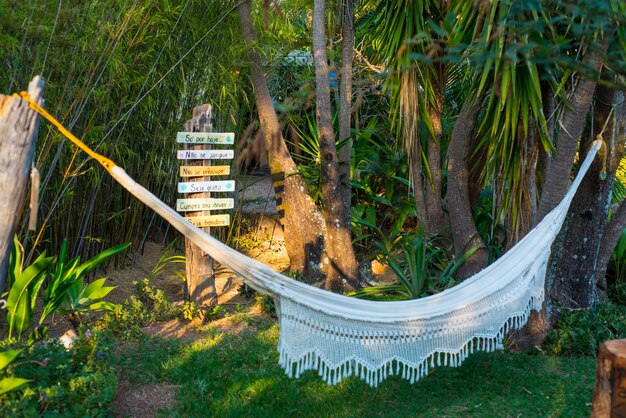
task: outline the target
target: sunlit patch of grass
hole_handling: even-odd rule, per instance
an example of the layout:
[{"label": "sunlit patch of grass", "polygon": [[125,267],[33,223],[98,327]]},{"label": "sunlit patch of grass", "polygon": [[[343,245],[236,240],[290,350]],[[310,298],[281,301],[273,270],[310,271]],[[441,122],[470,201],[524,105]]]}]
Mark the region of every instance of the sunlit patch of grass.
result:
[{"label": "sunlit patch of grass", "polygon": [[389,378],[374,390],[355,377],[346,379],[336,386],[328,386],[311,370],[298,379],[289,379],[278,365],[277,344],[279,331],[276,324],[267,324],[266,328],[258,331],[250,330],[235,334],[213,330],[200,340],[186,342],[150,338],[128,347],[127,353],[117,359],[119,373],[127,380],[139,384],[167,381],[180,386],[172,415],[197,417],[212,416],[404,416],[445,417],[468,416],[565,416],[569,417],[588,416],[594,381],[594,359],[589,357],[557,357],[503,352],[474,354],[459,368],[439,368],[414,385],[396,377]]}]

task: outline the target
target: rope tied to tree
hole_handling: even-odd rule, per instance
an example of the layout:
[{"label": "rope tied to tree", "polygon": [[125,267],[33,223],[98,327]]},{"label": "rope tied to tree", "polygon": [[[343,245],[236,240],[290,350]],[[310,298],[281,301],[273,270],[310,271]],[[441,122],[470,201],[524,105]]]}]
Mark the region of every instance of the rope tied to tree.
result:
[{"label": "rope tied to tree", "polygon": [[79,148],[99,163],[111,174],[111,170],[117,165],[113,161],[94,151],[85,144],[62,125],[59,121],[46,111],[43,107],[33,100],[27,92],[24,91],[18,94],[13,94],[13,97],[20,98],[28,102],[30,108],[39,114],[55,126],[62,134]]}]

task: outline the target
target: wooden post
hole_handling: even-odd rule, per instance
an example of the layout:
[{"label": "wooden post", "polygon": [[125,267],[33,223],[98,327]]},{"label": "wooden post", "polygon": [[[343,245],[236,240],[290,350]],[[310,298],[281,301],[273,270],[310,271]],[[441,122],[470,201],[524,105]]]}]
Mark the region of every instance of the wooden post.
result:
[{"label": "wooden post", "polygon": [[[9,258],[13,244],[13,236],[18,225],[20,213],[28,185],[29,175],[34,155],[34,146],[38,131],[39,123],[39,115],[30,109],[28,103],[22,99],[4,95],[0,95],[0,256],[0,294],[4,288]],[[43,105],[43,80],[37,75],[29,84],[28,92],[32,99]]]},{"label": "wooden post", "polygon": [[597,361],[597,368],[596,385],[593,398],[591,417],[595,418],[614,417],[626,417],[626,339],[620,340],[612,340],[601,344]]},{"label": "wooden post", "polygon": [[[186,289],[187,295],[198,307],[206,308],[215,306],[218,301],[215,285],[214,268],[214,260],[207,254],[185,237],[186,259],[186,273],[187,285]],[[211,122],[212,110],[211,105],[207,104],[193,108],[193,118],[185,123],[185,130],[188,132],[212,132],[212,126]],[[212,194],[205,192],[204,193],[186,194],[185,198],[209,198]],[[203,160],[201,161],[190,161],[188,165],[202,165],[206,166],[211,165],[211,160]],[[203,211],[199,212],[189,212],[187,216],[199,216],[210,215],[210,211]],[[196,178],[191,178],[185,181],[210,181],[210,177],[198,177]],[[207,149],[207,145],[186,145],[192,149]],[[203,230],[210,234],[210,228],[206,226]]]}]

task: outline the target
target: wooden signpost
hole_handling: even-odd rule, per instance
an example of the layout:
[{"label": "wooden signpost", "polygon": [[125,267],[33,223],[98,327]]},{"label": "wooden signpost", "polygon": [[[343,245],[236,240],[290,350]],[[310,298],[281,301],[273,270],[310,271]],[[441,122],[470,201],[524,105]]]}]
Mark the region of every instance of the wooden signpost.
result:
[{"label": "wooden signpost", "polygon": [[[179,176],[185,180],[178,183],[178,192],[185,195],[176,201],[176,211],[185,212],[186,219],[197,227],[202,228],[205,232],[210,233],[210,227],[230,226],[230,214],[212,214],[211,211],[232,209],[234,205],[234,198],[211,198],[211,192],[230,193],[235,192],[235,180],[212,180],[210,176],[226,176],[230,174],[230,165],[212,165],[213,160],[232,160],[235,152],[231,149],[212,149],[212,146],[234,146],[234,133],[213,133],[211,123],[211,106],[207,104],[193,109],[193,119],[188,121],[185,125],[186,132],[178,132],[176,142],[184,145],[185,149],[177,150],[177,158],[182,161]],[[217,304],[213,263],[213,259],[186,238],[186,256],[187,296],[201,308],[211,307]]]}]

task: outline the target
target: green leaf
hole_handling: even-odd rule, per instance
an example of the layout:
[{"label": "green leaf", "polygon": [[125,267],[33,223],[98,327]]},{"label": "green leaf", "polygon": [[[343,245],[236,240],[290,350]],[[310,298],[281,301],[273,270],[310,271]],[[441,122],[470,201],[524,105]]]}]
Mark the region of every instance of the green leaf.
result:
[{"label": "green leaf", "polygon": [[[19,272],[16,276],[11,279],[12,283],[7,300],[7,318],[9,325],[9,338],[12,338],[14,332],[16,332],[19,340],[21,334],[29,327],[34,307],[34,301],[46,275],[48,266],[54,261],[55,257],[45,257],[45,251],[26,270]],[[22,253],[19,246],[13,250],[17,253]]]},{"label": "green leaf", "polygon": [[126,249],[130,246],[130,243],[126,243],[111,248],[106,250],[90,259],[77,268],[77,276],[84,276],[99,265],[101,264],[109,258]]},{"label": "green leaf", "polygon": [[83,298],[87,298],[93,300],[103,298],[115,288],[115,286],[111,287],[105,287],[103,286],[106,281],[106,278],[101,278],[91,283],[83,290],[82,295]]},{"label": "green leaf", "polygon": [[33,380],[27,379],[14,377],[4,378],[4,379],[0,380],[0,396],[11,391],[19,389],[27,384]]},{"label": "green leaf", "polygon": [[22,351],[21,349],[19,350],[10,350],[2,352],[0,352],[0,371],[5,369]]},{"label": "green leaf", "polygon": [[89,309],[93,311],[105,311],[103,310],[110,311],[111,311],[118,305],[113,303],[105,301],[99,301],[101,302],[96,302],[90,305],[89,304]]}]

